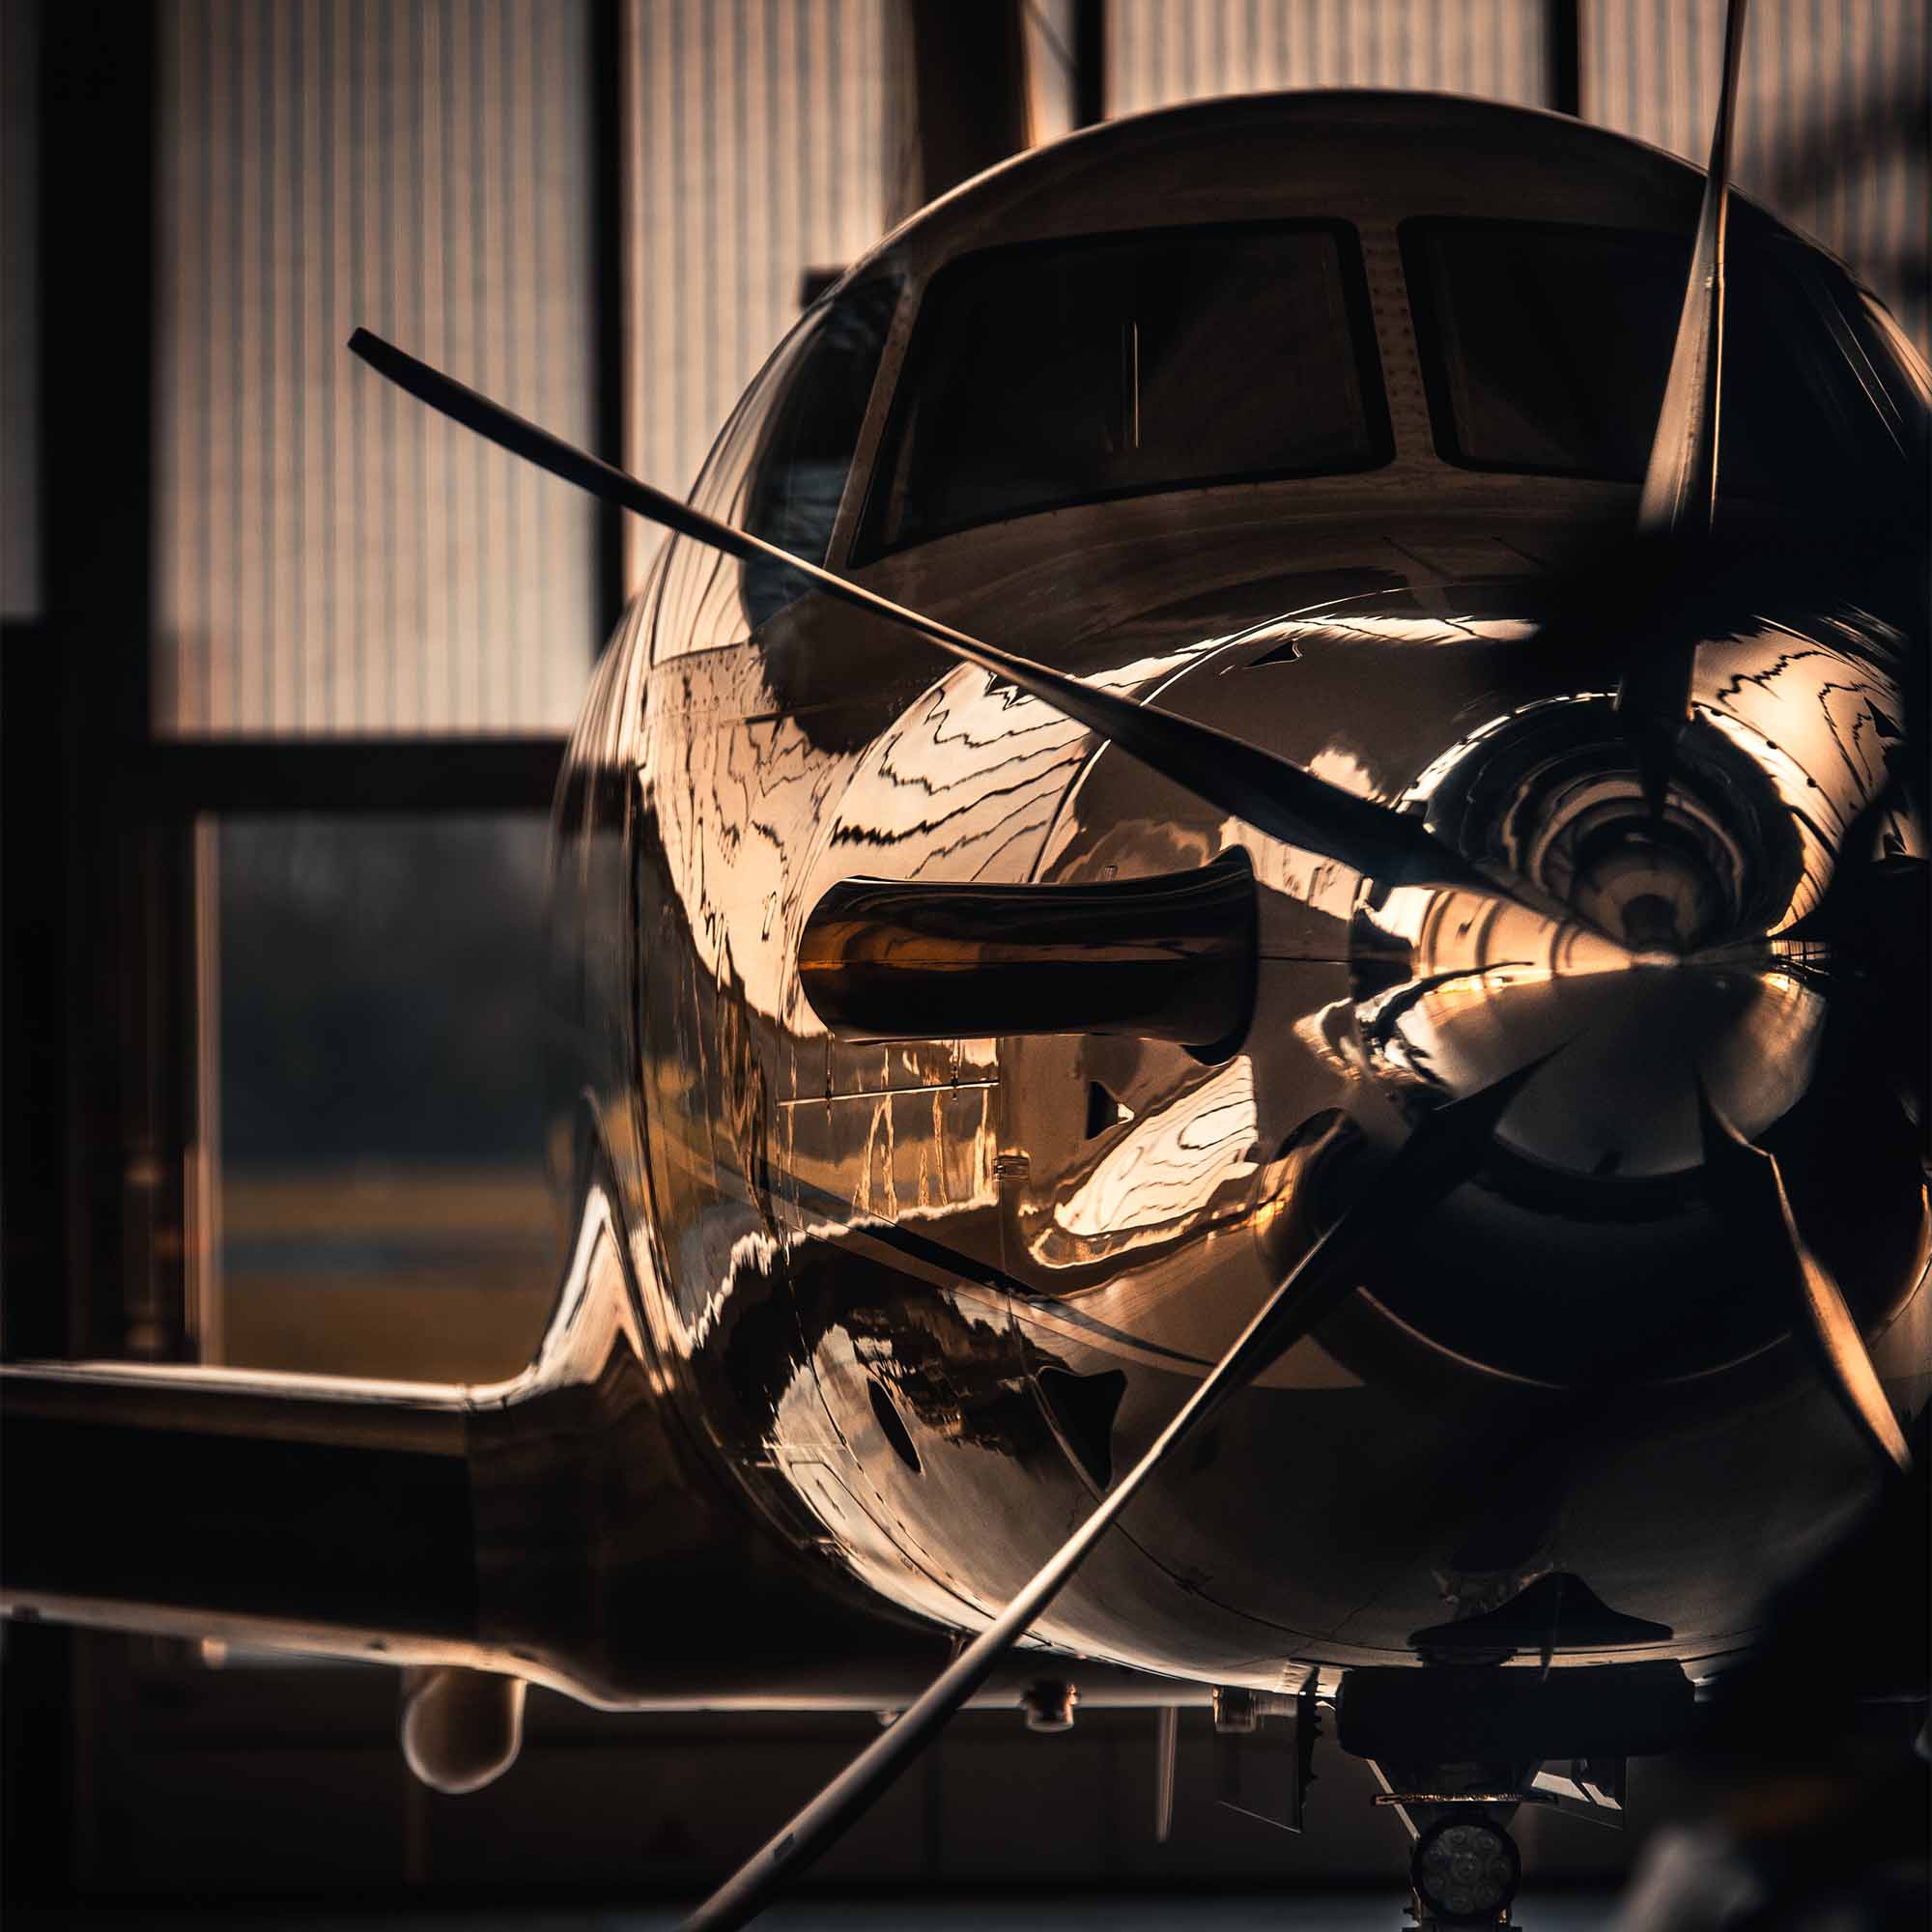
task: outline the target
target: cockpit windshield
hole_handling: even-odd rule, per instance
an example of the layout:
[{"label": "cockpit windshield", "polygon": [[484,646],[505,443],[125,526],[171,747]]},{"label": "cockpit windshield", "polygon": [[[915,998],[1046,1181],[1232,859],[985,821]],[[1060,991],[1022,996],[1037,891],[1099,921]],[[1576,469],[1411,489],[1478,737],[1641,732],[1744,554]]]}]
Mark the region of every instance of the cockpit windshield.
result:
[{"label": "cockpit windshield", "polygon": [[[1661,408],[1689,266],[1690,240],[1652,233],[1502,221],[1432,219],[1404,224],[1404,253],[1439,453],[1449,462],[1475,469],[1640,481]],[[1845,313],[1809,264],[1776,260],[1776,245],[1743,245],[1735,230],[1727,279],[1719,452],[1719,493],[1853,514],[1860,496],[1880,498],[1897,486],[1904,454],[1887,399],[1871,376],[1863,316]]]},{"label": "cockpit windshield", "polygon": [[1347,224],[1324,222],[1138,232],[984,250],[948,265],[925,292],[882,445],[855,562],[988,522],[1099,499],[1242,480],[1368,469],[1389,459],[1388,428],[1357,240]]}]

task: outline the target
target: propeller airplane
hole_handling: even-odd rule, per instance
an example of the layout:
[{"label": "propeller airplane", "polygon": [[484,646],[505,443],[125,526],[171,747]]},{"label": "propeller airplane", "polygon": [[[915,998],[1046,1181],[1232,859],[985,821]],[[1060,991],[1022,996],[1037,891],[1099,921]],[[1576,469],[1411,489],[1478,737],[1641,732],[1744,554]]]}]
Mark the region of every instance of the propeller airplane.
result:
[{"label": "propeller airplane", "polygon": [[98,1364],[19,1364],[5,1372],[9,1611],[382,1659],[406,1668],[405,1749],[442,1789],[482,1783],[514,1756],[526,1682],[612,1708],[858,1708],[900,1715],[692,1916],[694,1929],[745,1924],[852,1823],[961,1706],[1020,1703],[1046,1729],[1084,1700],[1295,1725],[1300,1770],[1276,1820],[1298,1829],[1321,1714],[1408,1828],[1419,1923],[1508,1923],[1519,1804],[1616,1811],[1625,1758],[1682,1741],[1698,1688],[1746,1651],[1763,1598],[1906,1469],[1932,1382],[1925,1163],[1925,369],[1880,305],[1831,257],[1728,189],[1743,7],[1734,3],[1708,171],[1561,116],[1446,97],[1335,91],[1213,100],[1109,123],[1010,160],[921,211],[828,290],[754,379],[685,501],[575,449],[363,330],[350,349],[424,403],[671,534],[598,666],[554,804],[553,973],[576,1238],[541,1349],[510,1381],[464,1388]]}]

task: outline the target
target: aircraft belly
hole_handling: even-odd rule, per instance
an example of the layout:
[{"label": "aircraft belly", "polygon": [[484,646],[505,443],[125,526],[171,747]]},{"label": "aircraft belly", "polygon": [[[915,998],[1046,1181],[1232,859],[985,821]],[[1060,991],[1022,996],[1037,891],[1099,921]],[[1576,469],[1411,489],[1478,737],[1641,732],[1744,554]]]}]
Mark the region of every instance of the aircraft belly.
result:
[{"label": "aircraft belly", "polygon": [[[950,1277],[941,1251],[905,1253],[858,1229],[794,1249],[792,1276],[807,1357],[781,1404],[772,1436],[772,1476],[789,1485],[818,1518],[828,1544],[855,1575],[902,1606],[964,1629],[988,1621],[1091,1507],[1092,1495],[1056,1438],[1031,1380],[1037,1366],[1059,1359],[1021,1330],[1003,1287]],[[1147,1555],[1131,1529],[1098,1552],[1079,1587],[1036,1627],[1035,1639],[1123,1662],[1136,1657],[1157,1668],[1271,1681],[1292,1636],[1257,1618],[1194,1600]]]},{"label": "aircraft belly", "polygon": [[[1257,1390],[1239,1399],[1179,1472],[1156,1479],[1035,1632],[1080,1654],[1159,1672],[1270,1686],[1290,1660],[1342,1663],[1413,1653],[1415,1633],[1496,1606],[1553,1571],[1578,1577],[1621,1616],[1662,1624],[1668,1637],[1607,1645],[1552,1633],[1564,1662],[1663,1656],[1713,1660],[1742,1649],[1767,1590],[1834,1533],[1864,1496],[1864,1465],[1833,1408],[1801,1386],[1718,1433],[1687,1406],[1647,1431],[1626,1419],[1614,1440],[1558,1391],[1498,1390],[1491,1378],[1449,1373],[1432,1393],[1409,1383]],[[980,1614],[956,1620],[976,1625],[1014,1592],[1093,1505],[1095,1494],[1040,1422],[1037,1400],[1009,1372],[975,1416],[891,1395],[911,1457],[895,1454],[862,1392],[869,1372],[902,1392],[909,1378],[848,1331],[826,1335],[813,1356],[818,1391],[841,1423],[848,1475],[873,1524]],[[1146,1367],[1129,1339],[1078,1341],[1022,1309],[1016,1321],[1028,1364],[1086,1376],[1123,1366],[1126,1385],[1115,1433],[1115,1470],[1124,1467],[1188,1393],[1185,1373]],[[889,1596],[949,1621],[945,1605],[876,1577]]]}]

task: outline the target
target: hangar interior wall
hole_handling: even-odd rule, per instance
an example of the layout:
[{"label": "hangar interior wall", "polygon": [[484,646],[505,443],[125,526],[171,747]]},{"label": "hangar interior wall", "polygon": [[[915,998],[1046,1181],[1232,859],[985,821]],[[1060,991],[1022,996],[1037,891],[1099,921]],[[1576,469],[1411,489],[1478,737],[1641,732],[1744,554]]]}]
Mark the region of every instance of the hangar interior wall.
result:
[{"label": "hangar interior wall", "polygon": [[[593,318],[599,276],[621,277],[623,461],[640,476],[684,488],[732,405],[798,308],[804,275],[848,262],[880,235],[895,156],[887,107],[886,0],[626,0],[621,9],[621,260],[598,263],[590,220],[591,0],[406,0],[382,8],[335,0],[187,0],[163,12],[158,178],[156,727],[171,734],[564,730],[598,642],[589,505],[416,407],[341,353],[349,327],[363,321],[578,440],[594,436]],[[1925,0],[1758,0],[1748,18],[1738,158],[1740,185],[1851,261],[1924,344],[1926,167],[1908,116],[1927,65]],[[1340,85],[1438,88],[1540,106],[1551,103],[1550,7],[1536,0],[1110,0],[1104,95],[1110,115],[1250,89]],[[1715,102],[1723,10],[1664,0],[1580,0],[1577,39],[1584,117],[1701,160]],[[1029,11],[1031,58],[1044,68],[1068,60],[1067,8]],[[640,582],[658,534],[632,520],[625,534],[627,582]],[[1044,89],[1035,91],[1037,129],[1058,125]]]}]

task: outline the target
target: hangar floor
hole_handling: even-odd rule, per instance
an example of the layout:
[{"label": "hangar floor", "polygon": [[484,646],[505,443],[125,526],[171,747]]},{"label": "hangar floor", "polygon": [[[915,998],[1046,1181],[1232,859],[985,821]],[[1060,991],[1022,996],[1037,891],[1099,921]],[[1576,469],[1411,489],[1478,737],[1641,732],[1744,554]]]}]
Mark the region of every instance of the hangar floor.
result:
[{"label": "hangar floor", "polygon": [[[1318,1896],[1254,1892],[1234,1898],[1045,1894],[941,1901],[884,1898],[818,1900],[776,1908],[759,1922],[774,1932],[1162,1932],[1171,1926],[1200,1932],[1391,1932],[1402,1921],[1401,1899],[1393,1888],[1374,1892]],[[679,1914],[668,1906],[636,1911],[615,1907],[539,1914],[422,1913],[234,1914],[117,1912],[21,1918],[16,1923],[28,1932],[181,1932],[216,1923],[227,1932],[440,1932],[460,1923],[469,1932],[674,1932]],[[1517,1913],[1529,1932],[1605,1932],[1614,1919],[1615,1899],[1597,1893],[1518,1901]]]}]

